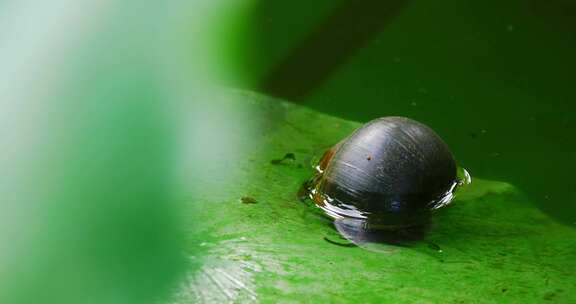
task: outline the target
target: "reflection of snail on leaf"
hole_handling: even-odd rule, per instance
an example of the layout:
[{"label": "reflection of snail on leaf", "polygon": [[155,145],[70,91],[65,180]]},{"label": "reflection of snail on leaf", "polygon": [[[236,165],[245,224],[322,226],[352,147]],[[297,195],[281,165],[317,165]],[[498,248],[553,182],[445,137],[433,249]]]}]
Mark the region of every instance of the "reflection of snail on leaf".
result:
[{"label": "reflection of snail on leaf", "polygon": [[325,152],[316,168],[317,174],[305,184],[307,196],[330,217],[334,219],[334,223],[338,231],[348,240],[356,244],[373,243],[394,243],[399,244],[405,241],[422,239],[428,229],[433,210],[440,208],[450,203],[454,196],[454,191],[458,185],[470,181],[464,170],[465,179],[459,179],[457,166],[453,156],[448,147],[438,135],[428,127],[411,119],[400,117],[386,117],[371,121]]}]

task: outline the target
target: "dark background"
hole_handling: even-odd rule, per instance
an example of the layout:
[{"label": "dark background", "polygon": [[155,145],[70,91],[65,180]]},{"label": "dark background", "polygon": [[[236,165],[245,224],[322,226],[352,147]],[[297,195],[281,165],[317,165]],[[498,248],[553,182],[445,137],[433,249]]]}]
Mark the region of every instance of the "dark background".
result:
[{"label": "dark background", "polygon": [[572,175],[576,168],[576,104],[576,0],[494,1],[437,1],[317,0],[305,2],[276,0],[258,2],[241,13],[242,25],[235,28],[241,38],[233,49],[235,66],[242,80],[235,85],[286,99],[332,115],[364,122],[376,117],[395,115],[407,116],[428,124],[448,142],[460,164],[469,170],[473,177],[505,181],[520,188],[543,210],[569,225],[576,224],[576,181]]}]

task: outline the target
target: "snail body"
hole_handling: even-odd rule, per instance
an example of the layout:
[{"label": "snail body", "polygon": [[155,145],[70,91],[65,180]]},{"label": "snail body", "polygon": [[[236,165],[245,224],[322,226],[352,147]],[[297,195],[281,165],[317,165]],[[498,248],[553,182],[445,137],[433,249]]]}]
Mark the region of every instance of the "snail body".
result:
[{"label": "snail body", "polygon": [[360,227],[364,230],[384,230],[393,231],[424,225],[428,222],[432,210],[439,208],[449,203],[453,196],[453,192],[458,183],[456,162],[446,143],[430,128],[419,122],[403,117],[384,117],[369,122],[327,151],[319,162],[316,175],[308,184],[308,194],[317,206],[321,208],[338,223],[345,223],[350,227]]}]

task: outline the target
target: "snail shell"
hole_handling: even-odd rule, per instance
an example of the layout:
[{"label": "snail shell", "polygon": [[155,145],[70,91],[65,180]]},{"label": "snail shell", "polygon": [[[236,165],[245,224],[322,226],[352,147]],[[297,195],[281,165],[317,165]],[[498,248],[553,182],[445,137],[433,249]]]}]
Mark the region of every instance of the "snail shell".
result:
[{"label": "snail shell", "polygon": [[309,183],[309,197],[332,218],[358,220],[365,229],[395,230],[425,224],[429,219],[431,211],[448,203],[452,198],[452,192],[457,184],[457,167],[453,156],[445,142],[431,129],[423,124],[405,117],[385,117],[371,121],[360,128],[325,153],[317,167],[318,174]]}]

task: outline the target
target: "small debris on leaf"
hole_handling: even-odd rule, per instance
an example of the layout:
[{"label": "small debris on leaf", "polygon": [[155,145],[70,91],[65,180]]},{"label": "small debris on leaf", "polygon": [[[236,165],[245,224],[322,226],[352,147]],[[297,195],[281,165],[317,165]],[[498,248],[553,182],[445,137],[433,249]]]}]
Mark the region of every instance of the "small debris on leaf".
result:
[{"label": "small debris on leaf", "polygon": [[254,198],[249,196],[245,196],[241,198],[241,202],[244,204],[256,204],[259,202]]},{"label": "small debris on leaf", "polygon": [[269,163],[277,165],[282,163],[288,160],[295,161],[296,159],[295,154],[293,153],[286,153],[284,157],[280,159],[275,159],[270,161],[272,162]]}]

